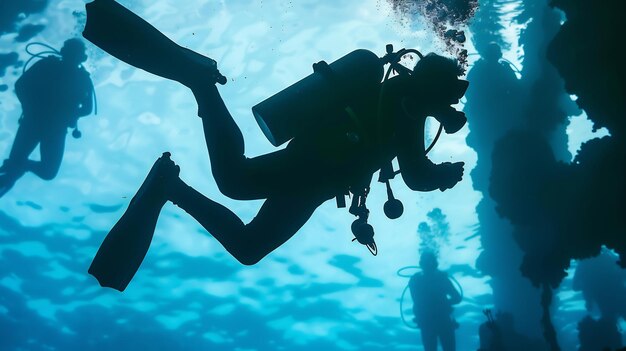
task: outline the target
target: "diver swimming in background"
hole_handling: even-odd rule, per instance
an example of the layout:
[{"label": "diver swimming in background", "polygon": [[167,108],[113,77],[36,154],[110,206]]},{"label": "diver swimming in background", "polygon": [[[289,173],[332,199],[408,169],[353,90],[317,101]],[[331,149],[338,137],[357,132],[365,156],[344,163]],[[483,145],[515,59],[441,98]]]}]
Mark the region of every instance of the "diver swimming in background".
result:
[{"label": "diver swimming in background", "polygon": [[[284,149],[252,158],[245,157],[243,136],[224,103],[214,82],[226,82],[217,70],[214,61],[177,45],[140,18],[113,1],[98,0],[87,5],[88,15],[84,36],[108,52],[139,68],[179,82],[190,88],[197,101],[214,178],[221,192],[231,198],[241,200],[266,199],[260,210],[251,223],[245,224],[230,210],[206,197],[179,178],[179,168],[166,153],[157,160],[129,207],[104,241],[89,270],[103,286],[124,290],[146,253],[161,208],[169,200],[192,216],[240,262],[247,265],[254,264],[288,240],[304,225],[319,205],[338,195],[338,200],[350,191],[354,195],[351,212],[360,217],[353,225],[353,232],[373,236],[373,229],[367,223],[368,211],[364,204],[373,172],[386,168],[386,182],[395,175],[390,162],[397,156],[402,178],[409,188],[418,191],[447,190],[462,179],[463,162],[434,164],[426,157],[424,142],[424,121],[427,116],[435,116],[449,134],[458,131],[466,122],[464,115],[450,106],[458,102],[467,88],[467,81],[459,80],[462,70],[456,61],[432,54],[423,57],[409,74],[400,74],[381,83],[384,62],[370,51],[358,50],[329,65],[323,62],[314,65],[315,73],[300,82],[253,108],[256,117],[267,136],[276,145],[293,138]],[[388,214],[398,216],[402,209],[395,207]],[[313,123],[302,117],[308,114],[318,118]],[[300,115],[284,114],[293,110],[301,111]],[[344,75],[353,68],[358,74]]]},{"label": "diver swimming in background", "polygon": [[[89,74],[81,64],[87,59],[84,43],[79,39],[74,38],[65,41],[59,53],[53,50],[49,53],[56,53],[40,60],[22,74],[15,84],[15,92],[22,106],[23,114],[9,156],[0,168],[0,197],[7,193],[19,178],[27,172],[31,172],[45,180],[51,180],[57,175],[63,158],[67,128],[74,128],[73,136],[77,138],[81,136],[76,127],[78,118],[91,114],[93,107],[93,87]],[[29,156],[38,145],[40,150],[40,161],[29,160]]]},{"label": "diver swimming in background", "polygon": [[422,340],[425,351],[436,351],[439,340],[443,351],[452,351],[456,350],[455,330],[459,326],[452,316],[453,306],[461,302],[462,297],[453,285],[447,273],[438,269],[438,261],[436,255],[430,251],[426,251],[421,254],[419,263],[422,271],[412,276],[409,282],[409,287],[414,305],[413,309],[416,324],[421,331]]}]

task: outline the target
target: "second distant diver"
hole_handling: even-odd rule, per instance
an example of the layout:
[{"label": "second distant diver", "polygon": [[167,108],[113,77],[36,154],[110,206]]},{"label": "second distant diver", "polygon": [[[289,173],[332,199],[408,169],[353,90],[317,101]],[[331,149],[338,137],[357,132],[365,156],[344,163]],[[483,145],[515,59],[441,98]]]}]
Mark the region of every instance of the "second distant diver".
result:
[{"label": "second distant diver", "polygon": [[[312,128],[292,139],[286,148],[267,154],[250,158],[245,155],[244,138],[214,84],[219,78],[214,61],[177,45],[149,24],[115,2],[97,0],[87,6],[87,26],[83,35],[95,44],[124,61],[147,71],[179,82],[191,89],[197,102],[214,179],[223,194],[237,200],[265,200],[257,215],[246,224],[232,211],[198,192],[179,177],[179,168],[170,158],[168,152],[158,159],[118,225],[136,228],[141,218],[132,219],[138,208],[147,209],[150,202],[158,208],[169,201],[183,209],[202,225],[232,256],[245,265],[253,265],[287,241],[306,223],[318,206],[340,194],[354,193],[365,196],[373,174],[397,157],[402,178],[408,187],[416,191],[447,190],[462,179],[464,162],[434,164],[426,156],[424,144],[425,117],[433,116],[442,122],[445,131],[453,134],[465,124],[465,116],[450,106],[459,102],[467,87],[467,82],[458,78],[464,72],[456,61],[433,54],[427,55],[416,63],[411,75],[400,75],[364,88],[356,86],[360,76],[353,76],[343,91],[361,91],[349,108],[331,109],[318,117],[330,122],[323,128]],[[96,276],[110,265],[124,271],[114,254],[107,255],[104,251],[117,249],[106,238],[89,271]],[[300,100],[310,108],[316,108],[318,95],[312,93]],[[333,79],[334,72],[325,69],[324,78]],[[154,229],[155,218],[143,226]],[[118,25],[114,28],[109,25],[112,17]],[[293,115],[287,121],[298,120],[299,116]],[[101,285],[109,284],[99,278]]]},{"label": "second distant diver", "polygon": [[438,261],[436,255],[430,251],[424,251],[420,258],[420,267],[422,271],[412,276],[409,282],[409,287],[414,305],[413,309],[416,323],[421,332],[422,341],[425,351],[436,351],[439,342],[443,351],[456,351],[455,329],[459,326],[452,316],[453,308],[452,306],[461,302],[461,296],[452,283],[447,273],[438,269]]},{"label": "second distant diver", "polygon": [[[91,114],[93,107],[93,86],[89,74],[81,64],[87,59],[84,43],[79,39],[73,38],[65,41],[58,55],[50,55],[38,61],[25,71],[15,84],[15,92],[21,104],[23,113],[9,156],[0,167],[0,197],[10,190],[17,180],[27,172],[31,172],[44,180],[51,180],[57,175],[63,158],[66,137],[68,128],[75,128],[79,118]],[[39,146],[40,161],[29,159],[30,154]]]}]

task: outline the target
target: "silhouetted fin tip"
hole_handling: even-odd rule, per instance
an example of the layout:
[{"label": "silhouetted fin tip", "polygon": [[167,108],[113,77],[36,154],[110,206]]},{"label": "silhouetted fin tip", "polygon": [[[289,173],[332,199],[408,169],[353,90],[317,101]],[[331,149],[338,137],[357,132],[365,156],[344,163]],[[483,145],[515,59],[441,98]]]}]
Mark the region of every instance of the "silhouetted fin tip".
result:
[{"label": "silhouetted fin tip", "polygon": [[115,284],[108,282],[103,278],[98,278],[97,273],[93,272],[91,266],[88,271],[88,273],[96,279],[101,287],[106,288],[110,288],[116,290],[120,292],[123,292],[127,286],[128,285],[119,284]]}]

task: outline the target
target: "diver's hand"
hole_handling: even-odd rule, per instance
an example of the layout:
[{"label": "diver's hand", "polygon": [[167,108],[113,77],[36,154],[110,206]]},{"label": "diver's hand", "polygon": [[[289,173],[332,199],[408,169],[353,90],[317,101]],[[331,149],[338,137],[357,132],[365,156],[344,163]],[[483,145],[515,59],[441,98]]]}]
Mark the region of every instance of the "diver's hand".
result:
[{"label": "diver's hand", "polygon": [[438,176],[440,183],[439,190],[444,191],[453,187],[460,181],[462,180],[464,169],[464,162],[458,162],[454,163],[447,162],[435,165],[437,168]]}]

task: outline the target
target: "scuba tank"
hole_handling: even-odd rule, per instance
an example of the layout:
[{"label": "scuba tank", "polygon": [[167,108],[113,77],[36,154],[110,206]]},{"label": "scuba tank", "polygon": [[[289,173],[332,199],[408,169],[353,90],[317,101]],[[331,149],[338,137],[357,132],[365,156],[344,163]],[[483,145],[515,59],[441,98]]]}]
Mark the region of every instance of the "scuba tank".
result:
[{"label": "scuba tank", "polygon": [[313,65],[313,73],[260,103],[252,107],[253,114],[263,133],[274,146],[278,146],[303,133],[308,133],[313,129],[319,129],[334,122],[330,119],[335,116],[337,111],[346,110],[350,115],[353,105],[358,104],[364,93],[377,89],[382,81],[384,70],[384,61],[371,51],[360,49],[352,52],[329,64],[323,60]]}]

